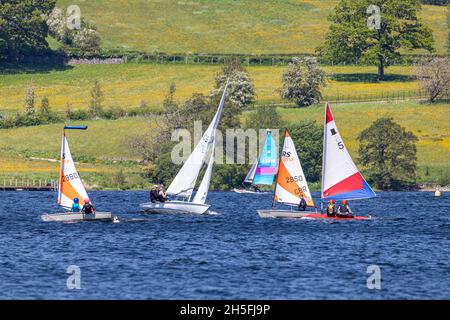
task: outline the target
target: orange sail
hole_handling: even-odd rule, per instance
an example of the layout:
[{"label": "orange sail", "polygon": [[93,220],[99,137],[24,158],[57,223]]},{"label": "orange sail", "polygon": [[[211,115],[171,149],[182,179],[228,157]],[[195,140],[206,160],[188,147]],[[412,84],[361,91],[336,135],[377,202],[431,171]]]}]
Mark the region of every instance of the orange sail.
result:
[{"label": "orange sail", "polygon": [[314,203],[306,181],[294,143],[287,130],[285,131],[284,142],[282,148],[276,183],[274,200],[280,203],[283,203],[295,205],[299,204],[301,196],[304,196],[308,206],[314,207]]}]

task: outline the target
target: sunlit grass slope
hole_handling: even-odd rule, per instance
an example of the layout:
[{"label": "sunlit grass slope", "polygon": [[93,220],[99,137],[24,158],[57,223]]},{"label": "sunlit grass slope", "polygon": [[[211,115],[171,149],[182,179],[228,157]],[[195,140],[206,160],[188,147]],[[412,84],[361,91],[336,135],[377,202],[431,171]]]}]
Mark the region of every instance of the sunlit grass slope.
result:
[{"label": "sunlit grass slope", "polygon": [[[51,106],[55,109],[64,110],[66,104],[70,103],[73,109],[87,108],[90,100],[90,91],[94,81],[99,79],[104,93],[104,106],[119,106],[125,108],[138,106],[143,99],[150,106],[159,108],[171,82],[177,85],[176,99],[181,100],[187,99],[192,93],[197,92],[206,94],[211,90],[214,83],[214,77],[221,67],[212,65],[181,65],[141,64],[130,63],[121,65],[80,65],[59,70],[40,70],[36,72],[8,73],[0,74],[0,110],[22,110],[27,86],[32,81],[35,88],[37,107],[44,94],[49,100]],[[323,68],[331,75],[328,84],[323,93],[324,97],[369,95],[377,96],[418,89],[418,83],[412,77],[414,73],[413,68],[408,66],[394,66],[387,68],[387,81],[375,82],[376,68],[369,66],[329,66]],[[248,70],[254,83],[258,102],[280,102],[280,97],[277,90],[281,87],[281,77],[286,66],[248,66]]]},{"label": "sunlit grass slope", "polygon": [[[240,53],[251,54],[274,53],[312,53],[323,41],[329,26],[327,19],[339,1],[333,0],[224,0],[217,1],[207,0],[169,0],[159,1],[137,0],[130,1],[124,0],[59,0],[57,5],[64,6],[76,4],[81,8],[82,16],[95,23],[103,39],[103,47],[131,49],[149,52],[188,53]],[[436,38],[436,48],[439,53],[445,53],[447,33],[445,7],[426,5],[420,15],[433,30]]]}]

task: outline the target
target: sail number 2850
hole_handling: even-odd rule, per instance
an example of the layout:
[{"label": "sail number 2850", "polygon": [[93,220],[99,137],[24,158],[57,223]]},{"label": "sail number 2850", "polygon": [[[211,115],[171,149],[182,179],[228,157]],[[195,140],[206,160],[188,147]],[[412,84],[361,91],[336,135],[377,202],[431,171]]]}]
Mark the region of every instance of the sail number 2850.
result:
[{"label": "sail number 2850", "polygon": [[291,176],[289,177],[285,177],[286,183],[298,182],[303,181],[303,177],[301,176]]}]

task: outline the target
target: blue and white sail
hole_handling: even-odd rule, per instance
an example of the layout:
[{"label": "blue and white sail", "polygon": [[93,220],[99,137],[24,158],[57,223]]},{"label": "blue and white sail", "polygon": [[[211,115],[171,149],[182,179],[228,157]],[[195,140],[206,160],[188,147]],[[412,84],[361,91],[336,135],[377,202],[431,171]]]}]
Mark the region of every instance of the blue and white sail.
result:
[{"label": "blue and white sail", "polygon": [[256,167],[253,179],[252,180],[252,184],[257,185],[272,185],[275,176],[277,171],[277,163],[278,153],[276,143],[272,136],[271,132],[268,128],[265,142]]}]

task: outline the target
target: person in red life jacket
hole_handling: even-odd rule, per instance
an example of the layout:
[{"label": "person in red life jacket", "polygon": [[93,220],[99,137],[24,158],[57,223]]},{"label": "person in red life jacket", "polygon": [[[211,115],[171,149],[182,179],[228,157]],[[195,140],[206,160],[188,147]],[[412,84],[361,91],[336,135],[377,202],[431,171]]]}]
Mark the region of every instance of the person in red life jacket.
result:
[{"label": "person in red life jacket", "polygon": [[336,215],[336,211],[335,200],[331,199],[333,200],[330,200],[326,208],[326,213],[328,217],[335,217]]},{"label": "person in red life jacket", "polygon": [[346,200],[342,200],[340,205],[339,206],[337,214],[338,217],[345,218],[351,218],[353,217],[353,213],[348,204]]},{"label": "person in red life jacket", "polygon": [[94,206],[90,203],[90,199],[88,198],[85,199],[85,204],[84,204],[82,209],[82,213],[87,214],[95,214],[95,210]]}]

